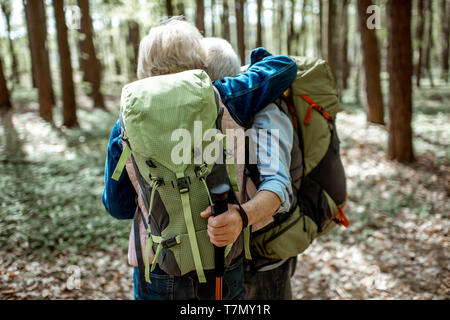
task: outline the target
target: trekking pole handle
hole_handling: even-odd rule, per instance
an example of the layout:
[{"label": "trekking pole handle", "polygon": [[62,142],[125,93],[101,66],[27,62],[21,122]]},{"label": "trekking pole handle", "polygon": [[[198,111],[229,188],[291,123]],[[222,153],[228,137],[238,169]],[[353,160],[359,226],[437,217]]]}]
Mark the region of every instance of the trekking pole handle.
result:
[{"label": "trekking pole handle", "polygon": [[[214,204],[212,208],[212,212],[213,216],[217,216],[227,211],[228,209],[228,196],[231,189],[228,184],[220,184],[220,185],[213,187],[210,191],[212,199]],[[223,276],[224,272],[224,257],[225,247],[215,247],[215,266],[216,276]]]}]

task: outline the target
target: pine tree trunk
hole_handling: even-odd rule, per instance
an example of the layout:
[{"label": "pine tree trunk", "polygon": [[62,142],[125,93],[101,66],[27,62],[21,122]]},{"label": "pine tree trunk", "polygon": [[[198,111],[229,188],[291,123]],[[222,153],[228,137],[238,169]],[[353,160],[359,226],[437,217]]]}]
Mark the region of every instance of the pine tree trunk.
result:
[{"label": "pine tree trunk", "polygon": [[412,130],[411,126],[412,110],[412,52],[411,29],[411,11],[412,7],[411,0],[387,0],[387,7],[388,35],[388,61],[389,83],[389,113],[390,117],[389,126],[388,151],[388,158],[402,162],[409,162],[414,160],[412,141]]},{"label": "pine tree trunk", "polygon": [[241,60],[241,64],[245,64],[245,40],[244,19],[244,10],[245,0],[236,0],[235,3],[236,16],[237,26],[238,49],[239,55]]},{"label": "pine tree trunk", "polygon": [[319,1],[319,28],[318,45],[317,45],[320,57],[325,58],[324,45],[324,29],[323,25],[324,25],[323,19],[324,13],[324,9],[323,2],[320,0]]},{"label": "pine tree trunk", "polygon": [[340,3],[342,3],[342,10],[341,21],[342,29],[341,40],[342,38],[341,45],[341,55],[340,59],[341,63],[341,81],[343,89],[348,89],[348,79],[350,72],[350,68],[348,58],[348,32],[349,28],[348,17],[348,10],[349,0],[344,0]]},{"label": "pine tree trunk", "polygon": [[42,28],[46,24],[44,12],[42,0],[25,0],[25,10],[28,10],[29,18],[29,30],[32,41],[31,42],[32,62],[34,66],[34,79],[35,79],[39,94],[39,113],[42,118],[47,121],[52,121],[53,119],[52,113],[53,101],[52,86],[50,74],[48,54],[46,46],[46,33],[43,35]]},{"label": "pine tree trunk", "polygon": [[431,0],[427,0],[426,4],[427,6],[427,41],[426,45],[425,62],[425,67],[427,71],[432,88],[433,86],[434,88],[434,84],[431,65],[432,55],[432,51],[431,51],[434,45],[433,36],[433,1]]},{"label": "pine tree trunk", "polygon": [[331,68],[333,73],[334,77],[338,83],[339,87],[339,78],[336,76],[339,74],[338,69],[338,37],[337,14],[337,0],[328,0],[328,16],[327,49],[327,61]]},{"label": "pine tree trunk", "polygon": [[[356,105],[360,105],[361,103],[361,73],[360,71],[362,67],[362,59],[360,54],[354,54],[353,57],[354,61],[353,65],[353,69],[355,74],[354,95]],[[358,40],[359,39],[355,39],[354,44],[354,52],[357,53],[362,51],[361,46]],[[366,109],[368,109],[367,107],[366,105]]]},{"label": "pine tree trunk", "polygon": [[197,3],[196,10],[196,25],[197,27],[204,36],[205,32],[204,13],[204,0],[196,0],[196,5]]},{"label": "pine tree trunk", "polygon": [[165,2],[166,8],[166,12],[168,17],[172,17],[173,15],[173,7],[172,0],[166,0]]},{"label": "pine tree trunk", "polygon": [[216,5],[215,0],[211,0],[211,36],[214,37],[216,36],[216,24],[215,9]]},{"label": "pine tree trunk", "polygon": [[222,24],[222,37],[226,40],[230,42],[230,33],[229,14],[229,7],[228,0],[223,0],[223,9],[221,18]]},{"label": "pine tree trunk", "polygon": [[287,39],[287,51],[289,55],[295,55],[296,42],[295,21],[295,11],[296,1],[294,0],[290,0],[291,4],[289,19],[289,27]]},{"label": "pine tree trunk", "polygon": [[31,72],[31,80],[32,86],[33,88],[37,88],[36,80],[35,78],[36,70],[35,72],[33,61],[35,53],[33,52],[34,48],[33,39],[30,27],[31,25],[30,14],[27,6],[26,5],[27,0],[22,0],[25,14],[25,18],[27,29],[27,36],[30,50]]},{"label": "pine tree trunk", "polygon": [[7,87],[6,80],[3,70],[1,58],[0,60],[0,115],[3,114],[12,109],[12,106],[10,101],[8,89]]},{"label": "pine tree trunk", "polygon": [[449,78],[449,74],[450,44],[450,2],[446,0],[441,0],[441,16],[442,38],[441,66],[442,71],[441,77],[444,81],[448,83]]},{"label": "pine tree trunk", "polygon": [[89,4],[88,0],[78,0],[78,5],[80,8],[82,16],[81,19],[81,27],[80,31],[84,38],[80,42],[80,50],[82,47],[82,53],[80,57],[84,66],[82,69],[85,73],[87,81],[91,83],[91,94],[94,104],[94,108],[98,108],[105,109],[104,99],[101,90],[101,66],[100,62],[97,58],[93,41],[92,22],[89,11]]},{"label": "pine tree trunk", "polygon": [[418,59],[415,70],[416,81],[416,85],[420,88],[420,82],[422,74],[423,65],[424,59],[424,25],[425,19],[424,0],[417,0],[417,10],[418,14],[416,32],[416,39],[418,43]]},{"label": "pine tree trunk", "polygon": [[13,44],[13,42],[11,36],[11,26],[10,22],[11,14],[11,3],[9,2],[2,2],[1,4],[1,8],[5,17],[6,24],[7,30],[7,34],[9,46],[9,49],[12,61],[11,60],[12,78],[15,83],[19,83],[20,81],[20,74],[19,76],[17,57]]},{"label": "pine tree trunk", "polygon": [[[112,34],[110,34],[109,39],[109,49],[110,51],[113,55],[113,65],[116,75],[120,75],[122,74],[122,70],[118,56],[119,55],[118,52],[117,48],[115,44],[114,35]],[[112,31],[112,23],[111,19],[109,19],[108,24],[108,29],[109,27]],[[120,27],[119,29],[119,36],[120,34]]]},{"label": "pine tree trunk", "polygon": [[[256,46],[257,48],[263,46],[262,41],[262,16],[263,4],[263,0],[257,0],[257,35]],[[293,1],[295,0],[291,0]]]},{"label": "pine tree trunk", "polygon": [[185,16],[185,7],[183,2],[178,2],[176,6],[177,10],[177,15],[181,16]]},{"label": "pine tree trunk", "polygon": [[278,0],[278,17],[279,21],[278,22],[277,27],[279,30],[278,35],[277,33],[276,37],[278,41],[278,54],[282,54],[283,50],[284,28],[285,24],[284,17],[284,0]]},{"label": "pine tree trunk", "polygon": [[128,37],[127,42],[130,44],[131,48],[131,55],[129,55],[129,60],[131,67],[132,75],[132,79],[136,78],[137,74],[137,68],[138,58],[140,39],[140,29],[139,25],[136,21],[132,20],[129,20],[127,24],[128,28]]},{"label": "pine tree trunk", "polygon": [[307,37],[308,33],[307,29],[307,25],[305,21],[306,19],[306,13],[307,0],[303,0],[301,15],[302,13],[302,22],[300,26],[298,41],[299,41],[299,44],[297,44],[295,53],[297,56],[299,51],[299,47],[301,47],[301,52],[304,57],[307,53],[306,48],[307,50]]},{"label": "pine tree trunk", "polygon": [[367,8],[373,4],[371,0],[359,0],[358,3],[359,28],[360,32],[364,71],[365,97],[364,101],[367,114],[367,121],[373,123],[380,124],[384,124],[384,116],[382,95],[380,77],[380,54],[375,29],[371,29],[367,28],[367,22],[368,16],[366,12]]},{"label": "pine tree trunk", "polygon": [[76,111],[75,95],[73,79],[73,73],[71,61],[71,56],[68,41],[68,34],[65,19],[64,4],[64,0],[53,0],[54,11],[57,34],[58,49],[60,60],[61,77],[62,85],[63,107],[63,125],[70,127],[78,126]]}]

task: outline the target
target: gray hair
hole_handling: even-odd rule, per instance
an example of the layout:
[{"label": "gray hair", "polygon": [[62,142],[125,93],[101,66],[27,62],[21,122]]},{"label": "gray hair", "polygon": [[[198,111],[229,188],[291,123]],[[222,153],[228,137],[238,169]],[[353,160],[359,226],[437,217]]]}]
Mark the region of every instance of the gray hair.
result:
[{"label": "gray hair", "polygon": [[206,52],[206,71],[210,77],[214,81],[219,80],[225,77],[234,77],[241,72],[240,67],[240,60],[229,42],[223,39],[217,38],[204,38],[202,42]]},{"label": "gray hair", "polygon": [[197,28],[189,22],[183,21],[181,17],[176,17],[169,20],[161,25],[151,28],[148,35],[143,38],[140,43],[137,72],[138,79],[142,79],[147,77],[175,73],[193,69],[205,69],[205,52],[202,43],[202,36]]}]

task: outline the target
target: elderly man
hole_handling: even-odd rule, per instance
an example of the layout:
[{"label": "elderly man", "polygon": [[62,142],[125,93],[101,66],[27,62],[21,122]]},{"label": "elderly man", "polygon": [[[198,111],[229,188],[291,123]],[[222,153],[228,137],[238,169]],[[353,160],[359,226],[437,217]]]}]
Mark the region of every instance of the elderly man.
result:
[{"label": "elderly man", "polygon": [[[295,62],[289,58],[281,56],[273,57],[261,48],[252,54],[253,66],[243,73],[234,78],[225,78],[213,83],[232,118],[240,125],[245,125],[250,121],[253,115],[278,96],[288,87],[295,77],[297,68]],[[152,29],[149,34],[141,41],[138,68],[138,78],[178,72],[193,69],[205,69],[206,58],[201,35],[195,27],[185,21],[172,20],[167,23]],[[102,199],[106,209],[113,216],[119,219],[132,219],[135,208],[136,190],[127,174],[122,174],[118,182],[111,180],[112,173],[118,161],[122,147],[120,135],[120,123],[118,122],[112,131],[108,148],[105,172],[105,188]],[[201,286],[191,278],[186,276],[176,277],[167,274],[157,266],[150,275],[159,280],[143,284],[136,267],[134,281],[136,299],[210,299],[214,291],[207,287]],[[229,229],[230,224],[242,225],[241,216],[231,209],[227,214],[208,219],[211,225],[211,242],[220,246],[225,246],[234,242],[239,234]],[[272,215],[286,199],[271,191],[261,190],[252,201],[252,205],[246,208],[249,224],[255,223],[264,217]],[[228,286],[225,298],[231,299],[244,298],[242,282],[243,272],[242,259],[225,272],[224,279]],[[208,213],[204,212],[204,218],[208,217]],[[222,237],[224,230],[227,237]],[[147,290],[141,290],[144,285]],[[142,292],[149,291],[148,295]]]},{"label": "elderly man", "polygon": [[[281,205],[274,213],[281,213],[289,211],[293,201],[290,171],[291,167],[296,173],[294,179],[299,180],[302,163],[291,164],[291,153],[293,145],[293,129],[292,122],[274,103],[270,103],[255,115],[252,126],[254,130],[266,130],[270,132],[278,129],[279,137],[279,156],[276,163],[269,163],[270,169],[261,160],[256,164],[260,173],[260,183],[256,191],[250,180],[245,181],[249,196],[254,200],[254,194],[259,195],[263,190],[270,191],[279,197]],[[296,258],[266,263],[264,267],[254,271],[249,262],[246,268],[245,277],[245,288],[248,299],[266,300],[277,299],[292,299],[290,279],[295,270]],[[207,72],[213,81],[227,77],[235,77],[240,71],[240,64],[237,55],[230,45],[226,40],[215,38],[205,38],[203,42],[207,51]],[[268,210],[261,210],[261,214],[257,216],[258,222],[252,223],[254,232],[271,222],[271,216]],[[242,205],[246,209],[253,204],[260,205],[260,201],[250,201]],[[215,235],[220,232],[213,228],[211,239],[215,239]],[[256,146],[258,141],[254,141],[250,146]],[[250,134],[250,138],[256,140],[256,136]],[[238,210],[235,206],[232,210]],[[254,260],[259,259],[255,255]],[[230,224],[230,229],[234,228]],[[228,235],[233,233],[229,231]]]}]

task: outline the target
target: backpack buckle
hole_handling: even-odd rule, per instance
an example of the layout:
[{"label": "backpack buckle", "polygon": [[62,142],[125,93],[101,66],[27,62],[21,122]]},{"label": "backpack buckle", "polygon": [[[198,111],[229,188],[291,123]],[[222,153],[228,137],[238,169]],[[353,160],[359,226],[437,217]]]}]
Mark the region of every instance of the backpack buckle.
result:
[{"label": "backpack buckle", "polygon": [[145,161],[147,165],[151,168],[157,168],[157,166],[153,163],[151,159],[150,158]]},{"label": "backpack buckle", "polygon": [[181,194],[185,193],[189,191],[189,186],[186,178],[184,177],[182,178],[177,179],[177,185],[178,189]]},{"label": "backpack buckle", "polygon": [[173,238],[166,239],[161,242],[162,247],[166,249],[168,249],[175,246],[176,244],[177,246],[177,241],[176,237],[171,237]]}]

